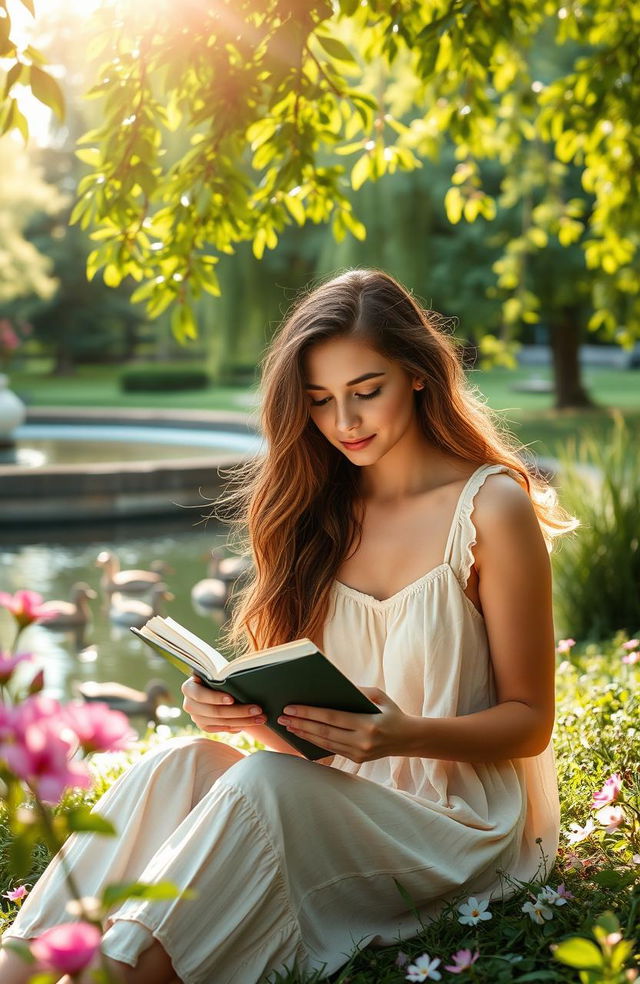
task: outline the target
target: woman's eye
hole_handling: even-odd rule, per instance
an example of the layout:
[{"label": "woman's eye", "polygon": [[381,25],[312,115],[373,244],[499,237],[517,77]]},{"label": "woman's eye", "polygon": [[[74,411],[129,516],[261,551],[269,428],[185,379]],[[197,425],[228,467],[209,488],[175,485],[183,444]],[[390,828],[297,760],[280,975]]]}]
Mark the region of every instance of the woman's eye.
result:
[{"label": "woman's eye", "polygon": [[330,397],[328,397],[318,400],[311,400],[310,405],[314,407],[320,407],[325,405],[329,401]]},{"label": "woman's eye", "polygon": [[381,391],[381,387],[380,387],[371,392],[366,394],[362,393],[358,393],[354,394],[358,399],[367,400],[372,399],[379,395]]}]

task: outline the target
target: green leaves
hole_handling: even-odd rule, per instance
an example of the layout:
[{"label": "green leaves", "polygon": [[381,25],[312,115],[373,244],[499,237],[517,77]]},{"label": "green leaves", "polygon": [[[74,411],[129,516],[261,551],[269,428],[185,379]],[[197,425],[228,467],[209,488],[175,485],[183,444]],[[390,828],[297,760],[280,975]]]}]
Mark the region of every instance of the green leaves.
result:
[{"label": "green leaves", "polygon": [[[527,281],[528,259],[558,247],[583,250],[581,289],[592,291],[593,325],[622,325],[631,338],[640,326],[640,276],[638,272],[640,205],[635,186],[640,137],[633,113],[640,100],[635,64],[640,28],[628,5],[590,0],[557,16],[557,5],[527,0],[498,4],[391,3],[321,2],[299,5],[283,20],[277,5],[256,16],[254,5],[241,0],[232,36],[223,36],[220,21],[208,15],[183,27],[177,8],[160,23],[151,4],[126,11],[118,31],[108,19],[91,47],[104,62],[90,95],[102,101],[104,123],[85,138],[77,154],[90,170],[80,184],[72,221],[108,233],[90,256],[88,273],[115,285],[130,276],[141,288],[133,294],[151,319],[172,306],[189,307],[200,294],[219,295],[217,278],[198,258],[205,253],[216,261],[240,242],[250,242],[257,259],[276,248],[287,225],[328,222],[336,239],[366,234],[351,210],[350,194],[384,175],[418,167],[425,157],[436,159],[446,141],[454,144],[457,164],[443,204],[450,223],[493,221],[499,209],[512,211],[522,230],[511,253],[505,246],[497,281],[510,331],[538,318],[543,306]],[[62,110],[58,90],[32,58],[29,62],[36,94],[59,114]],[[26,123],[16,104],[9,102],[1,125],[26,130]],[[171,320],[181,339],[197,331],[194,320],[178,312]],[[189,138],[189,148],[176,157],[175,128]],[[544,78],[534,77],[531,66],[542,64]],[[24,77],[14,66],[11,84]],[[579,175],[582,188],[566,189]]]},{"label": "green leaves", "polygon": [[113,883],[104,890],[102,897],[102,904],[106,912],[128,899],[133,898],[143,899],[149,901],[163,901],[178,898],[195,898],[195,893],[187,890],[183,891],[170,882],[162,881],[151,884],[139,882],[121,883]]},{"label": "green leaves", "polygon": [[577,969],[596,970],[603,968],[603,959],[599,948],[591,941],[578,937],[573,937],[557,945],[554,951],[555,959],[567,965]]},{"label": "green leaves", "polygon": [[605,912],[598,917],[593,928],[593,933],[597,941],[598,946],[590,940],[580,937],[572,937],[553,947],[552,951],[555,959],[564,964],[581,971],[581,980],[589,984],[622,984],[629,979],[624,972],[624,967],[634,948],[633,943],[624,940],[619,921],[613,912]]},{"label": "green leaves", "polygon": [[32,64],[30,70],[30,84],[33,95],[42,103],[52,109],[59,120],[64,120],[64,97],[59,85],[53,77],[35,64]]}]

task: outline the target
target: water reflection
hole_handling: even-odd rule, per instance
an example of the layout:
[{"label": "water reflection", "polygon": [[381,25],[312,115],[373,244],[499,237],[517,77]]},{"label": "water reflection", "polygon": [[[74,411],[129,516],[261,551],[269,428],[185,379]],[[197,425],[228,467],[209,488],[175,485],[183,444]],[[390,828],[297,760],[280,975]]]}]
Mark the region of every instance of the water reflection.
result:
[{"label": "water reflection", "polygon": [[[164,680],[176,703],[181,704],[180,685],[183,679],[180,673],[145,646],[125,627],[113,623],[109,617],[108,597],[100,586],[101,570],[96,564],[97,555],[108,549],[117,555],[123,568],[151,569],[152,562],[162,560],[170,572],[164,578],[173,598],[164,602],[165,613],[180,621],[198,635],[217,645],[223,614],[194,608],[190,596],[192,585],[206,576],[210,551],[225,546],[226,529],[212,523],[193,527],[194,514],[189,514],[182,522],[160,532],[158,523],[135,524],[135,533],[129,524],[106,530],[69,529],[43,535],[29,543],[19,543],[19,533],[14,530],[14,544],[4,543],[0,556],[0,590],[11,591],[26,588],[37,591],[47,600],[69,599],[74,583],[85,582],[97,592],[97,599],[89,601],[91,616],[89,624],[65,631],[34,625],[23,633],[21,648],[31,650],[45,670],[46,692],[56,697],[67,699],[73,695],[74,683],[116,681],[142,691],[153,677]],[[0,630],[3,640],[11,623],[7,613],[1,612]],[[186,723],[186,715],[178,719]]]}]

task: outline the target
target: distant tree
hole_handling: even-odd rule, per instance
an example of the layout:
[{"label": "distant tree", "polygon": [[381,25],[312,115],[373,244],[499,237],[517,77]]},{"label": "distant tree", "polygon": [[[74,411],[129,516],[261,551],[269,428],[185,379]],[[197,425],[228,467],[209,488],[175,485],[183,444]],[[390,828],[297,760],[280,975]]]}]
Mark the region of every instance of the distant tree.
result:
[{"label": "distant tree", "polygon": [[34,213],[41,211],[52,214],[61,208],[66,198],[54,187],[46,182],[41,168],[37,167],[10,137],[5,137],[0,140],[0,314],[7,313],[8,308],[16,298],[33,295],[45,300],[53,295],[57,285],[50,260],[25,236],[25,227]]},{"label": "distant tree", "polygon": [[[43,191],[23,219],[23,231],[27,247],[51,273],[51,289],[44,293],[33,289],[28,278],[16,276],[16,270],[6,270],[13,283],[23,286],[8,308],[8,314],[31,323],[34,337],[54,359],[53,373],[57,375],[71,373],[78,362],[123,359],[134,354],[140,322],[145,318],[140,309],[130,303],[131,285],[123,283],[115,290],[106,286],[100,277],[88,282],[86,274],[87,259],[93,245],[86,230],[68,224],[73,198],[83,167],[75,155],[76,141],[92,122],[91,111],[97,116],[97,104],[83,105],[81,95],[88,85],[82,33],[87,20],[68,11],[43,11],[38,21],[39,34],[46,39],[47,58],[54,63],[66,62],[66,71],[61,81],[61,100],[68,106],[63,125],[52,129],[48,146],[20,153],[13,188],[7,190],[21,215],[25,213],[19,194],[30,183],[23,180],[25,170],[39,174]],[[0,206],[0,223],[6,211]]]}]

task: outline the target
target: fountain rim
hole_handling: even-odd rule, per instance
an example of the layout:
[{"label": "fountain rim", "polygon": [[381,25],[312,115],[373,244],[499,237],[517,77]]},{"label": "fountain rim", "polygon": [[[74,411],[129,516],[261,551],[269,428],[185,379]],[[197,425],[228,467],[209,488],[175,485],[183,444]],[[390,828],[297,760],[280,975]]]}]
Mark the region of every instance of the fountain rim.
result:
[{"label": "fountain rim", "polygon": [[[139,427],[202,430],[210,429],[239,434],[260,434],[254,414],[235,411],[172,410],[137,408],[53,407],[39,406],[27,408],[25,424],[69,424],[125,426],[130,423]],[[105,475],[131,474],[179,468],[208,467],[213,462],[222,467],[238,464],[255,456],[248,452],[228,452],[212,451],[210,456],[189,457],[181,454],[177,447],[176,455],[163,459],[141,459],[137,461],[121,461],[88,463],[48,464],[38,468],[18,465],[0,466],[0,476],[4,482],[11,477],[54,475],[84,475],[88,470]]]},{"label": "fountain rim", "polygon": [[[210,456],[182,458],[178,447],[176,457],[146,460],[42,465],[39,469],[17,465],[0,467],[0,528],[14,527],[23,529],[51,524],[70,524],[112,521],[176,514],[181,506],[209,506],[226,483],[226,472],[256,457],[254,452],[212,450]],[[55,424],[106,424],[197,429],[206,429],[259,435],[255,413],[236,411],[173,410],[138,408],[54,407],[27,407],[26,423]]]}]

